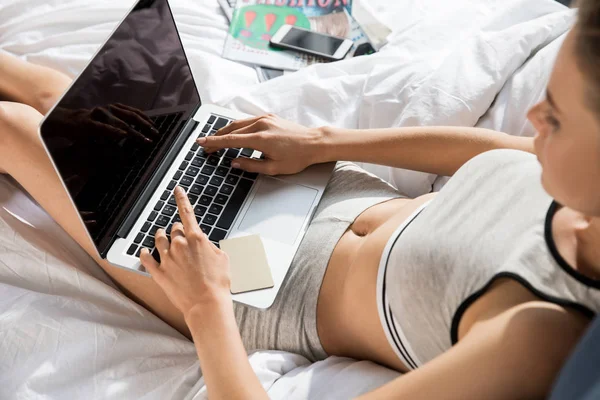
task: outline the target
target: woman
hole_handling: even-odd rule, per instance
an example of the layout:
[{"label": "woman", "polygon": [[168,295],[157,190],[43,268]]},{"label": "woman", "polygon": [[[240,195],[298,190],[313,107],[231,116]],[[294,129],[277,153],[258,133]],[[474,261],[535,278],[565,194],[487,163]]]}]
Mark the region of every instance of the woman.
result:
[{"label": "woman", "polygon": [[[241,169],[273,174],[298,172],[311,164],[342,159],[376,163],[454,176],[440,193],[407,200],[387,184],[349,164],[339,164],[273,307],[264,312],[232,303],[229,287],[228,258],[210,243],[198,227],[185,192],[175,190],[182,223],[173,227],[170,242],[162,230],[155,234],[162,264],[144,251],[140,258],[154,280],[134,277],[97,260],[127,291],[183,332],[186,326],[194,339],[210,398],[267,398],[247,360],[246,349],[265,348],[296,351],[316,361],[331,354],[371,360],[408,373],[363,397],[370,398],[452,399],[538,398],[547,394],[554,376],[594,314],[600,309],[598,240],[600,207],[600,101],[594,97],[600,88],[599,52],[590,51],[598,42],[600,4],[589,0],[582,4],[580,20],[563,45],[549,84],[547,99],[531,110],[529,117],[538,131],[535,141],[477,129],[437,128],[413,128],[358,132],[326,128],[310,130],[271,116],[236,122],[200,144],[208,148],[249,147],[264,151],[265,161],[236,160]],[[0,166],[16,178],[91,255],[95,254],[66,199],[34,136],[4,115],[6,147],[1,147]],[[179,312],[175,312],[159,295],[161,288]],[[540,170],[534,150],[543,168],[541,185]]]},{"label": "woman", "polygon": [[[370,162],[454,176],[441,192],[411,200],[403,198],[380,182],[348,165],[338,166],[274,307],[264,312],[232,304],[229,288],[228,260],[225,254],[211,244],[198,228],[183,190],[176,191],[183,225],[174,227],[170,243],[162,230],[155,235],[162,261],[160,265],[145,251],[141,261],[185,317],[196,345],[209,393],[214,398],[255,398],[267,396],[247,363],[244,347],[284,349],[299,352],[314,360],[330,354],[371,360],[409,373],[363,397],[368,398],[452,399],[540,398],[546,395],[560,366],[600,305],[600,219],[600,152],[600,55],[598,48],[600,24],[600,3],[583,2],[579,24],[568,36],[559,55],[548,88],[547,98],[528,114],[538,133],[534,141],[486,132],[427,128],[362,132],[323,128],[312,131],[272,116],[239,121],[198,143],[212,150],[229,147],[250,147],[264,152],[266,160],[236,160],[241,169],[270,174],[295,173],[314,163],[341,160]],[[526,151],[534,152],[543,168],[540,185],[538,161]]]}]

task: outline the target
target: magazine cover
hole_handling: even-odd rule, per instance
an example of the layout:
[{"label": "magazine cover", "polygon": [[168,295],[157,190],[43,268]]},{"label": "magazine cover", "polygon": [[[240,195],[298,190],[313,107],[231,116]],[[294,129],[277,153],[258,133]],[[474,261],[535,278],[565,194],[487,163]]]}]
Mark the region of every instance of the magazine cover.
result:
[{"label": "magazine cover", "polygon": [[324,62],[321,59],[292,51],[272,48],[269,44],[271,38],[282,25],[287,24],[331,35],[349,38],[354,41],[353,49],[349,52],[349,57],[356,55],[368,54],[374,51],[368,43],[368,39],[358,24],[350,15],[352,0],[238,0],[233,15],[228,36],[225,43],[223,56],[229,59],[246,63],[261,65],[265,67],[288,70],[296,70],[316,62]]}]

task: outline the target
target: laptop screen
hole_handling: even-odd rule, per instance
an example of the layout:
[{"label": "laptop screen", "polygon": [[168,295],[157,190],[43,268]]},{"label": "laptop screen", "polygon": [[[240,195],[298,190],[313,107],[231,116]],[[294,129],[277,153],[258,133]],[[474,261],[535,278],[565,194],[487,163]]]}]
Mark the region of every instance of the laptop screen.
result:
[{"label": "laptop screen", "polygon": [[126,17],[47,117],[40,128],[42,138],[91,236],[100,252],[107,247],[118,226],[132,206],[185,123],[199,104],[200,100],[167,0],[141,0]]}]

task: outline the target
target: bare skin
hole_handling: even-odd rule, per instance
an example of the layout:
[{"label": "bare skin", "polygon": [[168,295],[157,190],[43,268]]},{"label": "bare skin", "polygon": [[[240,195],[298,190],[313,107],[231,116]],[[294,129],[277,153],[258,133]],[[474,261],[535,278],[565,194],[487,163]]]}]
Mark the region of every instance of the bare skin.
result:
[{"label": "bare skin", "polygon": [[[156,279],[145,278],[114,268],[98,258],[44,153],[35,133],[40,116],[26,106],[3,103],[0,119],[0,150],[1,168],[18,180],[64,229],[135,299],[184,333],[192,333],[210,392],[217,397],[239,389],[240,396],[265,397],[250,370],[229,309],[231,300],[226,281],[216,268],[228,270],[226,257],[206,244],[207,240],[189,224],[175,248],[163,242],[165,261],[178,268],[160,268],[147,253],[142,253],[142,261]],[[500,280],[468,309],[460,323],[458,344],[425,366],[402,377],[365,396],[372,399],[394,396],[411,398],[491,398],[541,397],[546,393],[556,372],[589,321],[575,311],[540,301],[519,284],[510,280]],[[420,204],[433,195],[412,200],[392,200],[365,211],[351,226],[336,246],[328,267],[318,302],[318,331],[327,353],[376,361],[402,371],[407,370],[395,357],[384,336],[377,315],[374,295],[377,269],[382,250],[394,229]],[[331,130],[315,131],[319,139],[294,142],[294,137],[283,133],[296,128],[272,117],[265,117],[233,125],[234,134],[224,133],[209,144],[215,147],[241,147],[241,140],[224,145],[235,136],[254,141],[255,147],[294,144],[300,161],[303,150],[333,157],[322,161],[350,159],[451,175],[467,160],[486,150],[502,147],[532,151],[532,142],[470,129],[433,128],[373,131],[369,133],[370,143],[364,144],[364,134]],[[592,235],[597,224],[593,218],[586,218],[587,225],[582,226],[578,215],[568,214],[556,220],[556,229],[565,240],[556,240],[561,254],[574,255],[574,264],[600,270],[591,257],[594,253]],[[269,158],[261,165],[246,165],[241,168],[273,174],[298,172],[304,166],[278,160],[278,155],[290,153],[264,149]],[[196,279],[208,289],[202,296],[174,283]],[[215,262],[203,262],[204,251],[212,251],[219,256]],[[177,199],[182,217],[192,208],[182,199]],[[238,379],[229,379],[223,370],[239,364],[235,375]],[[446,390],[442,397],[432,388],[432,382]],[[220,362],[216,354],[227,354],[229,363]],[[179,251],[191,253],[194,257],[176,257]],[[427,154],[437,150],[440,157],[433,160]],[[26,125],[14,115],[29,117]],[[478,385],[472,385],[472,376],[479,376]],[[214,327],[219,333],[220,340],[208,326]],[[558,91],[556,82],[549,86]],[[261,127],[261,134],[252,136]]]}]

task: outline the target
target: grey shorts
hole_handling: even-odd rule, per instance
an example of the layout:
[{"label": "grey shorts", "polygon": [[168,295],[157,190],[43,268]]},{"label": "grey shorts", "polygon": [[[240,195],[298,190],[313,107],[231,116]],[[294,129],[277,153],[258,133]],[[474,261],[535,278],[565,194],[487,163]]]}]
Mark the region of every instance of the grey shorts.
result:
[{"label": "grey shorts", "polygon": [[339,239],[358,216],[365,210],[374,205],[394,198],[405,197],[392,186],[378,177],[365,171],[353,163],[339,161],[314,216],[300,245],[273,305],[267,310],[258,309],[234,302],[235,315],[246,350],[280,350],[301,354],[313,362],[328,357],[320,343],[317,331],[317,300],[325,272],[332,253]]}]

